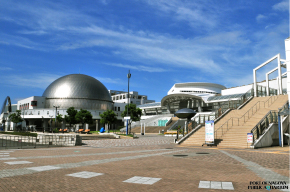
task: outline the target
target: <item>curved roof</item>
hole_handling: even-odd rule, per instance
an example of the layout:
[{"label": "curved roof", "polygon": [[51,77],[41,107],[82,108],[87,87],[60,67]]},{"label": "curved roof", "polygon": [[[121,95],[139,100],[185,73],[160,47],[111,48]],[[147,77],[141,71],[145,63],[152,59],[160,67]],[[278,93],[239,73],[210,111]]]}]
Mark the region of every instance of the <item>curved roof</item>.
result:
[{"label": "curved roof", "polygon": [[194,95],[186,94],[170,94],[172,95],[168,95],[162,98],[161,102],[161,106],[165,106],[169,103],[182,100],[188,100],[193,99],[202,100],[202,98],[198,96]]},{"label": "curved roof", "polygon": [[226,87],[222,85],[213,83],[199,82],[189,82],[185,83],[176,83],[175,86],[176,88],[187,87],[201,86],[206,87],[215,87],[221,89],[226,89]]},{"label": "curved roof", "polygon": [[108,101],[112,102],[111,97],[107,89],[101,82],[94,78],[93,77],[81,74],[71,74],[62,77],[56,80],[49,85],[44,92],[42,96],[44,97],[51,98],[78,98],[95,99]]}]

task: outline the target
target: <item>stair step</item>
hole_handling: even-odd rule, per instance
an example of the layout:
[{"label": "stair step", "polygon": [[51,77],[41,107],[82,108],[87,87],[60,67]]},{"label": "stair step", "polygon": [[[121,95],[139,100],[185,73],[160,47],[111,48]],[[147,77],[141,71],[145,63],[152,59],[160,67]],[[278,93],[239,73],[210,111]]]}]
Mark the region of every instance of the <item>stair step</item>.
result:
[{"label": "stair step", "polygon": [[[247,144],[247,133],[250,133],[254,126],[263,118],[264,118],[267,113],[271,110],[277,110],[281,107],[286,103],[288,99],[288,95],[279,95],[278,97],[274,96],[271,98],[277,99],[271,103],[270,101],[271,97],[267,96],[268,97],[255,97],[240,110],[232,110],[221,119],[215,125],[216,130],[224,125],[224,130],[224,134],[222,138],[223,139],[218,145],[218,147],[223,147],[246,148],[250,146],[250,144]],[[189,145],[195,146],[199,146],[203,144],[205,139],[205,131],[204,126],[201,128],[187,139],[180,145],[191,146]],[[255,106],[253,109],[254,113],[252,116],[251,111],[248,119],[246,114],[255,104],[257,107],[257,112]],[[221,129],[217,132],[218,139],[222,132]],[[244,124],[237,125],[237,118],[240,118],[239,122]],[[270,105],[269,106],[267,101],[264,108],[264,102],[268,100]],[[228,122],[228,131],[225,125],[226,122]],[[230,124],[232,117],[233,126]],[[245,114],[245,120],[243,123],[243,117]],[[256,103],[260,101],[260,106]]]}]

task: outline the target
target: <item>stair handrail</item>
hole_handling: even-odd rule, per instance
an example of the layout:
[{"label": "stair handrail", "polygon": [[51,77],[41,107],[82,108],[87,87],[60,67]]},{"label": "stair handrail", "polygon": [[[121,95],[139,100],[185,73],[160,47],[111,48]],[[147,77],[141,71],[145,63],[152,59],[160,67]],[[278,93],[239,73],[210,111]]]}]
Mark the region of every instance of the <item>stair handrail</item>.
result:
[{"label": "stair handrail", "polygon": [[[278,97],[279,96],[275,95],[273,96],[272,96],[268,99],[265,101],[259,101],[259,104],[262,102],[264,102],[264,109],[265,107],[266,102],[268,102],[268,108],[269,106],[269,100],[271,100],[271,105],[273,103],[272,98],[275,97],[277,98],[273,101],[275,101]],[[240,118],[244,117],[244,124],[245,122],[245,116],[247,112],[248,114],[248,120],[250,118],[249,115],[249,113],[248,113],[250,109],[242,116],[242,117],[238,118],[238,126],[239,124],[239,119],[242,119]],[[253,112],[253,108],[252,111],[252,116],[254,114]],[[259,109],[261,108],[261,105],[259,105]],[[258,109],[257,110],[257,105],[256,108],[256,112],[255,113],[256,113]],[[238,117],[234,117],[232,118],[236,118]]]},{"label": "stair handrail", "polygon": [[179,120],[179,118],[177,121],[168,128],[168,130],[170,130],[174,127],[175,127]]},{"label": "stair handrail", "polygon": [[283,110],[288,109],[289,105],[289,101],[286,101],[284,105],[280,108],[278,108],[278,112],[281,112]]},{"label": "stair handrail", "polygon": [[[179,137],[178,136],[180,129],[182,129],[183,128],[183,132],[184,134],[184,127],[182,127],[178,128],[177,131],[176,143],[179,144],[185,140],[185,138],[189,137],[192,134],[196,131],[203,125],[205,124],[205,119],[206,121],[205,117],[207,117],[207,120],[211,120],[210,117],[214,115],[209,115],[207,116],[203,115],[202,118],[203,116],[203,120],[202,124],[200,119],[201,115],[200,114],[197,116],[199,119],[198,123],[194,120],[189,123],[188,124],[187,128],[188,126],[187,134],[183,136],[179,141],[178,139]],[[227,109],[227,110],[223,112],[220,116],[214,119],[214,122],[216,122],[222,118],[224,116],[230,111],[231,111],[231,109]],[[189,129],[189,124],[192,124],[192,129],[190,132]],[[195,123],[195,127],[193,129],[193,123]],[[192,119],[194,119],[197,117],[192,117]]]},{"label": "stair handrail", "polygon": [[[234,122],[233,119],[237,119],[238,121],[238,127],[240,124],[240,119],[244,118],[244,123],[246,122],[246,118],[245,120],[247,114],[248,114],[248,118],[247,120],[254,115],[258,110],[258,103],[259,105],[259,110],[261,107],[261,103],[264,102],[264,106],[265,108],[265,103],[268,102],[268,108],[269,106],[269,102],[271,99],[271,105],[273,102],[273,98],[276,100],[274,100],[275,102],[278,97],[277,95],[273,95],[275,96],[271,96],[270,98],[265,101],[259,101],[254,104],[243,116],[239,117],[232,117],[223,124],[218,128],[215,131],[215,138],[221,138],[224,134],[225,132],[229,130],[230,126],[229,128],[228,124],[231,119],[232,123],[231,127],[232,126],[234,125],[233,122]],[[224,133],[224,131],[223,128],[225,124],[227,124],[227,128]],[[220,137],[218,137],[218,131],[220,131],[220,128],[222,133]],[[254,107],[256,107],[256,109],[255,113],[253,111]],[[252,111],[252,115],[250,117],[250,111]]]},{"label": "stair handrail", "polygon": [[172,116],[165,124],[165,126],[168,126],[172,121]]},{"label": "stair handrail", "polygon": [[[177,138],[176,143],[176,144],[180,144],[181,143],[187,138],[199,129],[202,125],[203,124],[199,124],[187,134],[179,140]],[[178,130],[177,133],[178,135]]]},{"label": "stair handrail", "polygon": [[250,96],[246,101],[243,101],[245,102],[241,104],[237,109],[238,110],[240,110],[242,108],[249,102],[254,98],[254,96]]},{"label": "stair handrail", "polygon": [[[251,132],[253,135],[253,142],[252,146],[255,142],[255,140],[259,139],[263,132],[270,124],[271,123],[277,123],[278,121],[278,111],[276,110],[270,110],[254,127],[251,131]],[[267,117],[270,115],[270,118]]]}]

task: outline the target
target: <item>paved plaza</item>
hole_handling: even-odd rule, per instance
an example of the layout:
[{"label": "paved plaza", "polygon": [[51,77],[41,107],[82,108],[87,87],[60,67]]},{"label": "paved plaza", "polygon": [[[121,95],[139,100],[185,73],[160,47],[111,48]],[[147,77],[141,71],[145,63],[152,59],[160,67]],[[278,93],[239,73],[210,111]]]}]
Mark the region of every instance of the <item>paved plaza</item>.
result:
[{"label": "paved plaza", "polygon": [[[33,192],[48,191],[137,191],[205,191],[267,191],[267,187],[272,191],[290,191],[284,188],[289,184],[289,147],[282,148],[278,147],[258,149],[235,149],[211,147],[181,147],[173,143],[173,137],[166,137],[158,135],[149,135],[134,139],[119,139],[83,140],[84,145],[77,147],[69,147],[26,149],[10,149],[0,151],[0,191],[29,191]],[[284,189],[273,189],[279,187]]]}]

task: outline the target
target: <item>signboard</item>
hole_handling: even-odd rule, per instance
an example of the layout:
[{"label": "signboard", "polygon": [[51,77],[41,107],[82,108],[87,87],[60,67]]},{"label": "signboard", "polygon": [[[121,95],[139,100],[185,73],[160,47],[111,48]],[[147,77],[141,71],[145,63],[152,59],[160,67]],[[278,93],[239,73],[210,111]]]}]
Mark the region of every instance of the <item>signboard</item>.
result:
[{"label": "signboard", "polygon": [[251,133],[247,133],[247,143],[253,143],[253,134]]},{"label": "signboard", "polygon": [[214,142],[214,121],[212,120],[210,121],[205,121],[205,142],[212,142],[210,143]]},{"label": "signboard", "polygon": [[123,118],[126,120],[127,118],[129,121],[130,117],[131,116],[127,116]]}]

